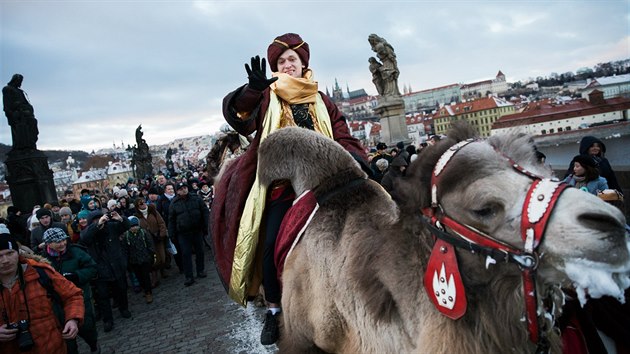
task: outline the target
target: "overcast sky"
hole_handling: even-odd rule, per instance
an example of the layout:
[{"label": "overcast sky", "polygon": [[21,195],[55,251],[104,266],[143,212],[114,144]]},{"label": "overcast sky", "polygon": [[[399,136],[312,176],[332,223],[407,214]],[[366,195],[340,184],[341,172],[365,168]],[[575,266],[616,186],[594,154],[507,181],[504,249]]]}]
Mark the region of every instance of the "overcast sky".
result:
[{"label": "overcast sky", "polygon": [[[375,33],[386,39],[395,49],[400,70],[399,86],[408,85],[415,91],[456,83],[464,83],[493,78],[500,69],[507,77],[509,82],[570,71],[604,62],[630,58],[630,1],[464,1],[351,1],[347,0],[287,1],[110,1],[0,0],[0,81],[3,87],[15,72],[24,75],[23,89],[27,92],[39,123],[38,149],[77,149],[89,151],[122,143],[135,144],[134,129],[142,123],[145,138],[150,145],[163,144],[177,138],[214,133],[223,123],[221,104],[224,95],[247,81],[243,64],[255,55],[266,55],[267,46],[276,36],[288,32],[299,33],[311,48],[311,66],[322,91],[333,86],[335,77],[344,90],[366,89],[369,94],[376,94],[366,60],[374,55],[367,40],[368,34]],[[10,129],[5,118],[0,121],[0,143],[11,144]]]}]

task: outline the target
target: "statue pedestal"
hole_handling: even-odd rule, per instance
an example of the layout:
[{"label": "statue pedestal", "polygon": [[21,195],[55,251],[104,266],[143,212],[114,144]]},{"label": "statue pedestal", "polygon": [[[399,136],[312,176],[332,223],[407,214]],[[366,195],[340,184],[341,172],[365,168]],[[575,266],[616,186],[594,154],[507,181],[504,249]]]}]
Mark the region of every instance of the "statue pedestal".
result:
[{"label": "statue pedestal", "polygon": [[44,203],[49,202],[58,201],[53,178],[53,174],[48,165],[48,158],[42,151],[36,150],[11,150],[7,155],[5,162],[7,167],[6,180],[9,186],[14,207],[15,206],[24,213],[31,213],[34,205],[38,205],[43,206]]},{"label": "statue pedestal", "polygon": [[381,140],[390,146],[394,145],[398,142],[402,141],[406,144],[410,142],[408,135],[407,127],[405,118],[404,101],[398,97],[387,97],[383,98],[379,98],[379,102],[378,106],[374,108],[375,113],[380,117],[381,129]]}]

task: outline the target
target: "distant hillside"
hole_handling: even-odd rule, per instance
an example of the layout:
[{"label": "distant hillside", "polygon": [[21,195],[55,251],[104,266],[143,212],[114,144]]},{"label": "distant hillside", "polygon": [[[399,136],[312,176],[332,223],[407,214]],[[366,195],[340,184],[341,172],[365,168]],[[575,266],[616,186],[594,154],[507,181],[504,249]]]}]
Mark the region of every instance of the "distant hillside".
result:
[{"label": "distant hillside", "polygon": [[[42,150],[47,155],[49,159],[49,163],[60,161],[65,161],[71,152],[74,160],[82,163],[82,162],[86,161],[89,155],[86,151],[72,151],[50,150]],[[3,161],[7,156],[6,154],[11,150],[11,146],[0,143],[0,157]]]}]

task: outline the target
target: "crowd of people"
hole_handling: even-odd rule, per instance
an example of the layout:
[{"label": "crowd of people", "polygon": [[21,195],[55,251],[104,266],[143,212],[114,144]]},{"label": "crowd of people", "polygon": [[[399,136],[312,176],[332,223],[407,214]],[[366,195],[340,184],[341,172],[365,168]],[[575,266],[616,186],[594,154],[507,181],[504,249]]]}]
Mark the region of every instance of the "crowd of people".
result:
[{"label": "crowd of people", "polygon": [[[128,303],[129,287],[136,293],[142,293],[147,304],[153,303],[154,290],[159,287],[161,279],[176,275],[171,271],[176,267],[185,278],[183,286],[192,286],[197,278],[205,278],[204,239],[208,232],[209,209],[215,194],[202,167],[181,173],[179,177],[167,178],[163,173],[148,179],[132,179],[102,191],[84,189],[76,193],[68,189],[60,200],[34,206],[30,215],[24,215],[14,206],[8,208],[6,218],[0,219],[0,273],[2,301],[0,324],[0,353],[12,353],[27,350],[51,353],[78,353],[77,336],[81,337],[95,354],[100,352],[96,322],[102,319],[104,332],[110,332],[114,326],[113,308],[117,308],[122,318],[131,318]],[[42,294],[55,300],[48,305],[40,299]],[[196,260],[193,274],[193,255]],[[27,336],[30,332],[30,346]]]}]

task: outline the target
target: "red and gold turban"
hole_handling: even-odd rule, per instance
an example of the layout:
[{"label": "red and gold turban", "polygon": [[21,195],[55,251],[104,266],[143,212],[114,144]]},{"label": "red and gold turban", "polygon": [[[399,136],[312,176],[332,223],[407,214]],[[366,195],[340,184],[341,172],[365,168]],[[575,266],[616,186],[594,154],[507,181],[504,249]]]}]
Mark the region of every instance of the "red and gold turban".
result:
[{"label": "red and gold turban", "polygon": [[267,52],[267,59],[273,72],[277,72],[277,62],[279,57],[288,49],[292,49],[297,53],[303,64],[307,69],[310,56],[310,51],[308,43],[304,42],[298,34],[292,33],[286,33],[286,34],[276,37],[273,42],[269,46]]}]

